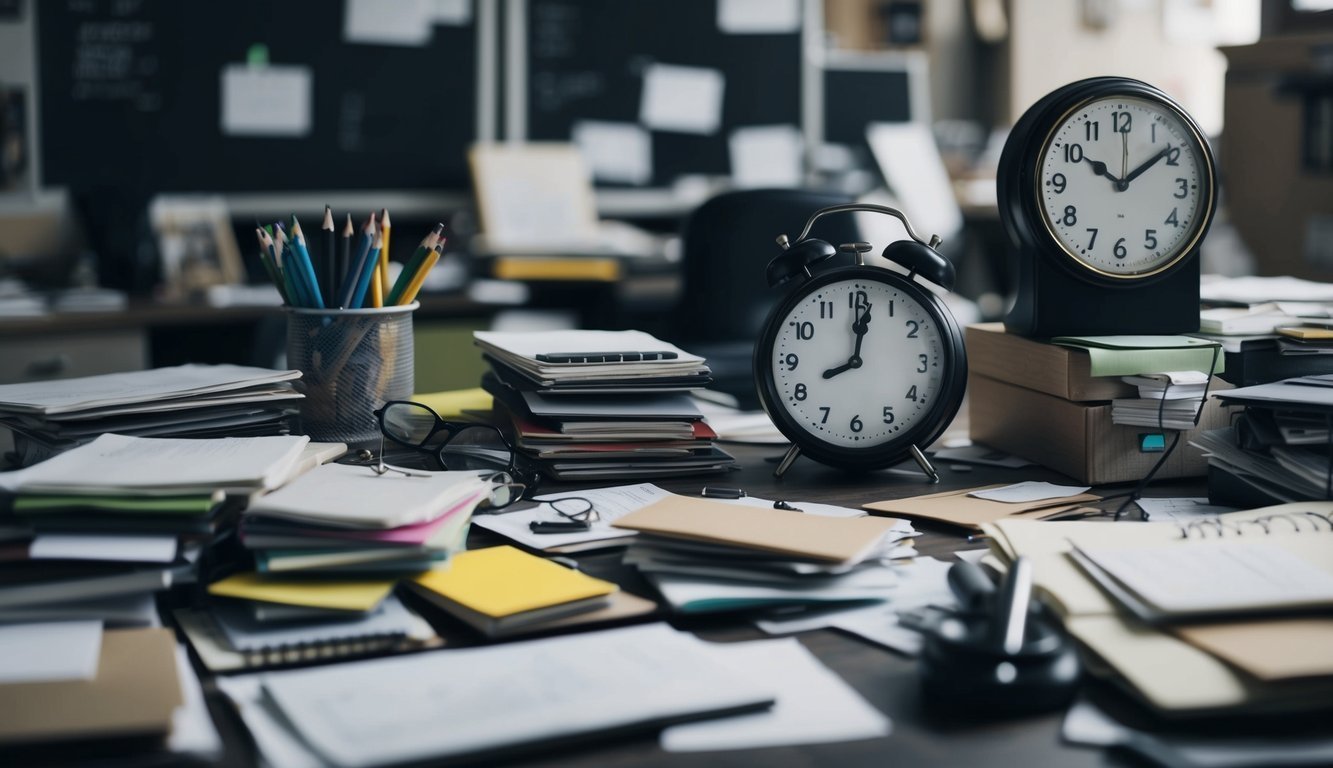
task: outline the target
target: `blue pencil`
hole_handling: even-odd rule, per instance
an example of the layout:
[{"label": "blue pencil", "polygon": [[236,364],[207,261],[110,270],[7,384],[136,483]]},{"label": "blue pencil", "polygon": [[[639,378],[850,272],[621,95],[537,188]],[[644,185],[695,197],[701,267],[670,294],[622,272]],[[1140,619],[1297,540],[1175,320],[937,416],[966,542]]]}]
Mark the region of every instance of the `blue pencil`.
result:
[{"label": "blue pencil", "polygon": [[295,252],[281,222],[275,222],[274,227],[274,254],[275,262],[280,266],[285,278],[289,283],[289,293],[294,300],[294,306],[311,307],[311,302],[298,268],[295,265]]},{"label": "blue pencil", "polygon": [[375,241],[362,267],[362,272],[359,278],[350,308],[355,309],[362,308],[371,282],[375,278],[378,261],[382,246],[382,231],[376,233]]},{"label": "blue pencil", "polygon": [[307,294],[311,301],[311,306],[317,309],[324,309],[325,305],[319,285],[300,225],[293,213],[292,218],[292,236],[290,240],[295,258],[292,259],[307,290]]},{"label": "blue pencil", "polygon": [[355,256],[351,260],[340,291],[341,302],[340,306],[347,309],[359,308],[359,305],[353,305],[353,301],[357,296],[357,288],[362,285],[362,277],[375,237],[375,216],[373,212],[363,228],[361,237],[357,243]]}]

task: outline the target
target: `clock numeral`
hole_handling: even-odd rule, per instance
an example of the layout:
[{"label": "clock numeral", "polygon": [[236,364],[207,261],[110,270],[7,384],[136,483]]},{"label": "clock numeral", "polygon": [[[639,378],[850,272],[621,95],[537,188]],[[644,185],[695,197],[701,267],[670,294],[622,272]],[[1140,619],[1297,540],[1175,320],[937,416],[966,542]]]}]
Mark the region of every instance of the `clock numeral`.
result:
[{"label": "clock numeral", "polygon": [[1115,244],[1113,251],[1115,258],[1122,259],[1127,256],[1127,250],[1124,244],[1126,238],[1120,238]]},{"label": "clock numeral", "polygon": [[1147,229],[1145,232],[1144,248],[1150,250],[1155,249],[1158,245],[1158,241],[1156,237],[1156,230],[1152,229]]},{"label": "clock numeral", "polygon": [[1099,122],[1090,120],[1085,122],[1085,138],[1089,141],[1097,141],[1099,138]]},{"label": "clock numeral", "polygon": [[1087,249],[1090,251],[1094,249],[1095,243],[1099,229],[1097,228],[1087,228],[1087,232],[1091,233],[1091,237]]},{"label": "clock numeral", "polygon": [[1074,226],[1077,222],[1077,210],[1075,206],[1071,205],[1065,207],[1063,216],[1061,220],[1065,226]]},{"label": "clock numeral", "polygon": [[814,332],[814,324],[810,321],[804,321],[798,322],[790,320],[789,325],[795,328],[795,333],[798,340],[808,340],[813,338]]},{"label": "clock numeral", "polygon": [[1186,179],[1182,178],[1176,178],[1175,181],[1178,187],[1178,192],[1173,194],[1173,197],[1180,199],[1186,198],[1188,194],[1188,183]]},{"label": "clock numeral", "polygon": [[1067,186],[1067,180],[1064,174],[1056,172],[1051,178],[1049,182],[1057,194],[1062,194],[1065,190]]},{"label": "clock numeral", "polygon": [[893,424],[895,420],[895,417],[891,406],[884,406],[883,411],[883,423],[887,425]]},{"label": "clock numeral", "polygon": [[1129,133],[1131,129],[1132,119],[1132,114],[1128,112],[1123,112],[1117,111],[1112,113],[1113,132],[1120,133]]},{"label": "clock numeral", "polygon": [[1169,166],[1178,166],[1180,162],[1178,162],[1181,151],[1179,147],[1170,147],[1166,156],[1166,164]]},{"label": "clock numeral", "polygon": [[1164,224],[1168,224],[1178,228],[1180,225],[1178,218],[1177,209],[1174,207],[1168,217],[1164,220]]},{"label": "clock numeral", "polygon": [[788,366],[788,371],[793,371],[797,369],[799,361],[799,357],[794,353],[788,353],[782,361]]},{"label": "clock numeral", "polygon": [[795,386],[793,395],[797,401],[803,401],[807,399],[808,395],[807,388],[804,383],[799,383]]},{"label": "clock numeral", "polygon": [[918,373],[925,373],[928,369],[928,363],[929,359],[927,354],[919,354],[918,358],[920,366],[917,370]]},{"label": "clock numeral", "polygon": [[848,307],[853,310],[865,307],[869,303],[868,298],[868,293],[863,290],[856,290],[848,294]]},{"label": "clock numeral", "polygon": [[822,406],[818,408],[823,412],[823,417],[820,423],[825,424],[827,423],[831,411],[831,407],[824,407]]},{"label": "clock numeral", "polygon": [[849,426],[852,432],[858,433],[862,431],[864,426],[858,415],[852,417]]},{"label": "clock numeral", "polygon": [[1068,143],[1064,145],[1064,159],[1066,162],[1079,163],[1083,161],[1083,151],[1081,145],[1076,143]]},{"label": "clock numeral", "polygon": [[914,402],[918,402],[917,386],[913,385],[909,389],[905,396],[907,400],[908,399]]},{"label": "clock numeral", "polygon": [[918,338],[919,324],[917,321],[909,320],[905,322],[909,329],[907,334],[907,338]]},{"label": "clock numeral", "polygon": [[823,301],[820,301],[820,319],[830,319],[834,317],[833,310],[834,312],[834,303],[830,300]]}]

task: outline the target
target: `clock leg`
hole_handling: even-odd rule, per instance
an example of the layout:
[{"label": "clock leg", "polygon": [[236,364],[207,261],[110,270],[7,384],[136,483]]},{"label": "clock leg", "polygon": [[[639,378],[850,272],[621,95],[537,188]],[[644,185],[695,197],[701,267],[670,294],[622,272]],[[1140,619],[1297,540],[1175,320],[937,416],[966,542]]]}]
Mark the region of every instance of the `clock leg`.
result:
[{"label": "clock leg", "polygon": [[917,463],[922,471],[929,479],[931,483],[940,483],[940,477],[920,448],[915,445],[911,445],[910,450],[912,457]]},{"label": "clock leg", "polygon": [[792,445],[780,462],[774,473],[775,477],[781,478],[799,456],[801,452],[799,446]]}]

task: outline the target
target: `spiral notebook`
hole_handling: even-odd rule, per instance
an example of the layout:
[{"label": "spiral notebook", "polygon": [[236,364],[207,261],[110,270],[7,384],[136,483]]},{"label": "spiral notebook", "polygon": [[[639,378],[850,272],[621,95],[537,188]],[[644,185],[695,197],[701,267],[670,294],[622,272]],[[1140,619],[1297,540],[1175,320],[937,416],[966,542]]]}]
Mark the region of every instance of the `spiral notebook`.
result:
[{"label": "spiral notebook", "polygon": [[188,608],[177,609],[174,614],[177,624],[189,639],[200,659],[210,671],[217,673],[301,665],[318,661],[358,658],[442,646],[443,642],[430,625],[391,595],[375,613],[346,620],[320,621],[262,622],[255,619],[253,613],[241,605],[212,606],[211,610]]}]

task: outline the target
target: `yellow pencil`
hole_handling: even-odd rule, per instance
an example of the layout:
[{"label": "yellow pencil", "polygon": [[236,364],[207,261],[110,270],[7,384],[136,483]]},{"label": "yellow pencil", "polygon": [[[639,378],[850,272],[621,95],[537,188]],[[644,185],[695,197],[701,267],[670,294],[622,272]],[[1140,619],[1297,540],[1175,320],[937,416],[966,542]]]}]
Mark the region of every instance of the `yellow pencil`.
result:
[{"label": "yellow pencil", "polygon": [[437,245],[429,252],[412,278],[398,304],[407,305],[414,301],[428,273],[439,259],[442,249],[442,245]]},{"label": "yellow pencil", "polygon": [[[367,306],[380,309],[383,305],[383,296],[381,274],[383,268],[381,264],[377,262],[371,276],[368,288],[368,301]],[[383,241],[383,234],[379,236]]]},{"label": "yellow pencil", "polygon": [[[382,208],[379,224],[383,242],[379,257],[379,263],[377,267],[376,277],[379,282],[382,296],[387,296],[392,288],[389,282],[389,261],[391,228],[392,227],[387,208]],[[373,306],[381,306],[379,303]]]}]

